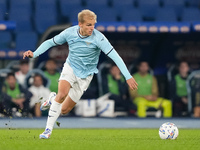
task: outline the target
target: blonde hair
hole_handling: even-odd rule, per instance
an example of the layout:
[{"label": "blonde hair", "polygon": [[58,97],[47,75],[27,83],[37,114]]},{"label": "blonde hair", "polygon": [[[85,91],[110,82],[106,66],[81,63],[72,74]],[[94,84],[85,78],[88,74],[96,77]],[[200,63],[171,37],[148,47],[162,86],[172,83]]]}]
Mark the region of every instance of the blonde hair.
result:
[{"label": "blonde hair", "polygon": [[87,9],[83,10],[82,11],[78,13],[78,22],[84,23],[85,22],[84,18],[85,20],[85,17],[87,17],[92,20],[93,18],[97,23],[96,19],[97,21],[97,17],[95,13],[94,12]]}]

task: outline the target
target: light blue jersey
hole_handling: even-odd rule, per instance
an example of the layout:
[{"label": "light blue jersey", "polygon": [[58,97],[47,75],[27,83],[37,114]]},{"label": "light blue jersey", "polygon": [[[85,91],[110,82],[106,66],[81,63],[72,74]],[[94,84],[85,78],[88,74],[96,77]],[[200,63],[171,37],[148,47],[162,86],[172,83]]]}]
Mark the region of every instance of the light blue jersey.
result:
[{"label": "light blue jersey", "polygon": [[34,53],[34,58],[45,52],[47,50],[52,46],[61,45],[67,42],[69,46],[69,53],[66,61],[69,63],[73,70],[76,76],[81,78],[85,78],[90,75],[93,75],[94,73],[98,73],[97,65],[99,60],[99,56],[101,52],[101,50],[113,60],[117,65],[126,79],[130,79],[132,77],[128,71],[122,59],[121,58],[107,39],[102,33],[95,29],[94,28],[93,32],[91,36],[84,36],[80,35],[79,31],[80,27],[78,25],[66,29],[59,34],[57,35],[53,38],[42,43]]},{"label": "light blue jersey", "polygon": [[107,39],[102,33],[95,29],[94,30],[91,36],[81,36],[79,32],[79,27],[78,25],[69,28],[65,30],[58,35],[53,38],[55,44],[60,45],[66,42],[68,43],[69,47],[69,52],[68,56],[67,61],[70,65],[74,71],[75,75],[81,78],[85,78],[90,75],[96,73],[98,73],[97,65],[99,60],[99,57],[101,50],[106,54],[114,48],[112,46]]}]

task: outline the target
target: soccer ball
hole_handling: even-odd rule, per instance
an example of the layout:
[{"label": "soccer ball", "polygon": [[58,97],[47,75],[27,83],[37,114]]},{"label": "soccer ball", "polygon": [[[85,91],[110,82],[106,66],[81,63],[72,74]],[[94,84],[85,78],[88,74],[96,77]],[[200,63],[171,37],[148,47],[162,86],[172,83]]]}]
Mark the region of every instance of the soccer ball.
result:
[{"label": "soccer ball", "polygon": [[177,138],[179,133],[177,126],[173,123],[167,122],[163,124],[162,124],[159,129],[159,135],[161,139],[168,139],[172,140],[171,139],[173,140]]}]

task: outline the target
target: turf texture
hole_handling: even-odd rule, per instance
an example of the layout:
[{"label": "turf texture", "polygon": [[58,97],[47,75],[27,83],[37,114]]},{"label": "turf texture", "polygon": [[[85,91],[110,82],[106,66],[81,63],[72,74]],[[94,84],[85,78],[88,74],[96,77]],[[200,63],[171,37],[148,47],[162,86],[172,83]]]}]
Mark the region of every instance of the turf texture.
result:
[{"label": "turf texture", "polygon": [[0,150],[200,150],[200,129],[190,129],[192,130],[184,129],[179,129],[179,137],[175,140],[160,140],[158,133],[158,129],[55,129],[52,134],[50,139],[39,139],[39,134],[44,131],[41,129],[0,129]]}]

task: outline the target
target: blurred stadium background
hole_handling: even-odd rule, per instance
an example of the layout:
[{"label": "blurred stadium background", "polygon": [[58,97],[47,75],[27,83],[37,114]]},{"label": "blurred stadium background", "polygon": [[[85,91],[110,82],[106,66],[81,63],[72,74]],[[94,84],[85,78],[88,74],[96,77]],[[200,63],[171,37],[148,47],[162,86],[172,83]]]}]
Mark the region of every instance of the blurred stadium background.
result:
[{"label": "blurred stadium background", "polygon": [[[0,65],[1,87],[6,75],[10,71],[17,71],[19,68],[19,60],[22,59],[22,55],[25,50],[35,50],[39,44],[59,33],[66,28],[77,24],[77,13],[84,9],[89,9],[93,11],[97,14],[97,21],[96,28],[106,36],[126,63],[131,73],[134,73],[137,63],[143,60],[148,61],[152,71],[158,80],[159,92],[160,96],[170,99],[170,79],[177,71],[177,62],[186,61],[190,64],[190,72],[194,72],[187,81],[188,97],[188,109],[189,117],[193,116],[193,106],[200,103],[200,96],[196,96],[200,91],[200,76],[199,78],[200,61],[200,0],[110,0],[102,0],[98,1],[90,0],[0,0]],[[67,44],[51,48],[36,60],[30,60],[30,67],[38,73],[38,69],[43,72],[45,62],[49,59],[56,59],[59,71],[67,56],[68,52]],[[102,74],[107,64],[110,60],[102,53],[100,57],[99,67],[100,71],[99,75],[95,76],[88,92],[94,93],[85,99],[96,99],[102,95]],[[191,85],[192,80],[195,80],[195,84]],[[124,113],[119,113],[119,115],[124,115]],[[27,81],[27,87],[29,86]],[[116,108],[120,111],[120,108]]]}]

